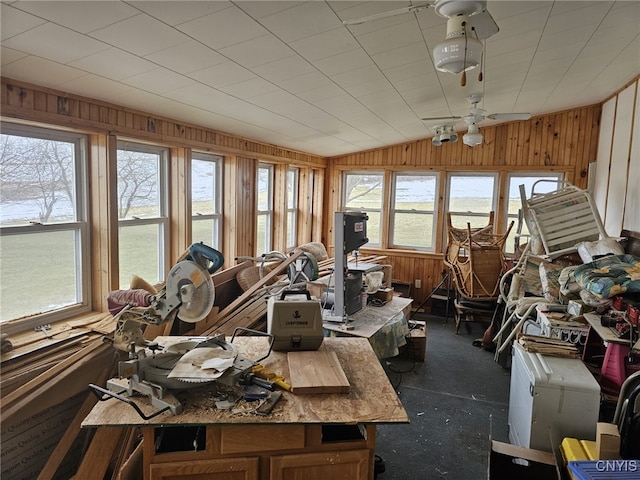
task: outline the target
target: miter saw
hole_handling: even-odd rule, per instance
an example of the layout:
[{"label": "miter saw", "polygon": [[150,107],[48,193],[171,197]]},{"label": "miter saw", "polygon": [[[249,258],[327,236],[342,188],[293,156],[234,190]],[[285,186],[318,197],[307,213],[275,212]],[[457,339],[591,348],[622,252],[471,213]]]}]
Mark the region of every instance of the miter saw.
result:
[{"label": "miter saw", "polygon": [[[156,295],[136,290],[112,292],[111,304],[123,305],[116,315],[117,325],[113,340],[114,347],[128,353],[128,359],[118,363],[119,378],[107,381],[107,389],[91,384],[91,388],[101,401],[115,398],[131,405],[143,419],[148,419],[168,410],[175,415],[182,412],[182,404],[172,393],[198,388],[213,383],[221,387],[233,388],[243,383],[251,383],[273,390],[274,384],[256,377],[252,371],[258,362],[270,354],[271,346],[266,356],[256,361],[250,361],[239,356],[236,347],[221,334],[210,337],[200,337],[185,339],[165,348],[143,339],[142,326],[148,324],[161,325],[178,318],[184,321],[193,323],[205,318],[212,308],[214,300],[214,288],[211,274],[225,262],[222,254],[203,244],[192,244],[170,271],[164,288]],[[137,394],[147,395],[158,411],[146,416],[130,398]]]}]

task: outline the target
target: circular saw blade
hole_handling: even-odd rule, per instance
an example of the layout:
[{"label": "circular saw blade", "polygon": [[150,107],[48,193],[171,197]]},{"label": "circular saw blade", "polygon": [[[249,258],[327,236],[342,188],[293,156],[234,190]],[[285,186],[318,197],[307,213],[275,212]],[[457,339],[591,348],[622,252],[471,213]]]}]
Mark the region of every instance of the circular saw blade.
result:
[{"label": "circular saw blade", "polygon": [[213,282],[208,271],[197,263],[189,260],[184,260],[177,263],[170,271],[167,282],[167,291],[177,291],[182,302],[178,310],[177,316],[182,320],[189,323],[195,323],[205,318],[212,308],[215,299]]}]

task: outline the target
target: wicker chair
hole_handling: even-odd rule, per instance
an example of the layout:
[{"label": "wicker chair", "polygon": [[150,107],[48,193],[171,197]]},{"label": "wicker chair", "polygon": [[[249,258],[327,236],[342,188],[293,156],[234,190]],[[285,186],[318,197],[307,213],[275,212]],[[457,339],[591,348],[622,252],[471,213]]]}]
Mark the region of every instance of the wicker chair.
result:
[{"label": "wicker chair", "polygon": [[503,250],[504,244],[513,225],[513,221],[505,234],[494,234],[494,212],[491,212],[488,226],[472,229],[469,223],[466,229],[460,229],[452,226],[450,213],[447,217],[448,223],[448,242],[444,261],[452,273],[453,283],[457,293],[454,303],[455,309],[456,334],[462,321],[486,320],[491,321],[499,294],[499,283],[504,270],[505,260]]}]

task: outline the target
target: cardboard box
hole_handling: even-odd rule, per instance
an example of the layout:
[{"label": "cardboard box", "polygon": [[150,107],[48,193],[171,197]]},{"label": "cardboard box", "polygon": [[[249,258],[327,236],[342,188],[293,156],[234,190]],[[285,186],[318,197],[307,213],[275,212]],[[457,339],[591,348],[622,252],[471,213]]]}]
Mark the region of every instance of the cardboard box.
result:
[{"label": "cardboard box", "polygon": [[417,321],[412,321],[411,324],[416,327],[410,330],[410,334],[406,338],[407,344],[399,348],[399,355],[417,362],[424,362],[426,354],[426,327],[425,322]]},{"label": "cardboard box", "polygon": [[392,288],[380,288],[374,293],[371,296],[380,300],[384,302],[390,302],[393,298],[394,293],[394,289]]},{"label": "cardboard box", "polygon": [[596,426],[596,450],[599,460],[605,460],[620,459],[620,436],[617,425],[608,423],[598,422]]},{"label": "cardboard box", "polygon": [[557,464],[555,455],[553,453],[530,449],[492,440],[489,456],[488,475],[488,480],[539,480],[543,479],[548,480],[559,480],[562,478]]}]

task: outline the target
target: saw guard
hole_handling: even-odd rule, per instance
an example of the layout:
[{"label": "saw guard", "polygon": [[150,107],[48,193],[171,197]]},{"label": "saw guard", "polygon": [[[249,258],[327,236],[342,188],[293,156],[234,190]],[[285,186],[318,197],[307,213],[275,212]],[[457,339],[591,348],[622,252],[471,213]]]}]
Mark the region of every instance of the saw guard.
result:
[{"label": "saw guard", "polygon": [[205,318],[212,308],[215,300],[215,295],[213,282],[209,273],[206,269],[195,262],[190,260],[184,260],[177,263],[171,270],[168,277],[166,286],[167,300],[169,295],[176,295],[179,299],[180,304],[177,315],[181,320],[190,323],[195,323]]}]

